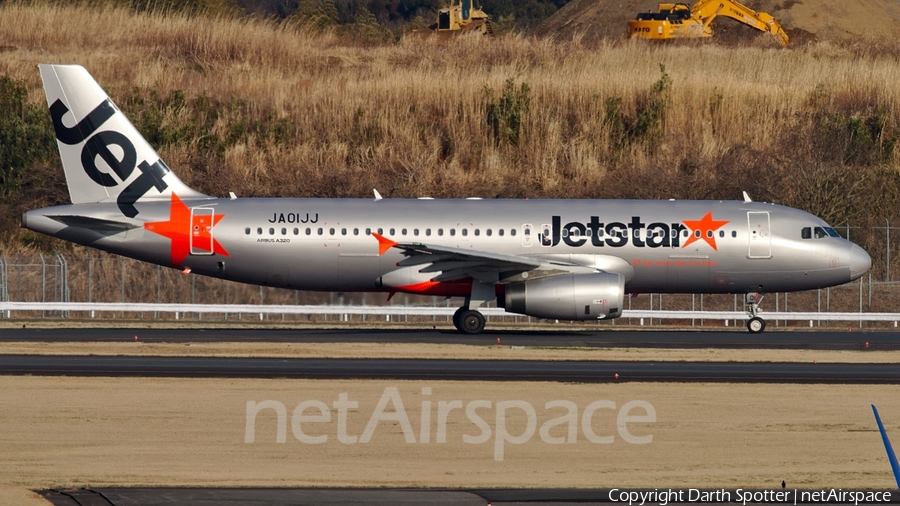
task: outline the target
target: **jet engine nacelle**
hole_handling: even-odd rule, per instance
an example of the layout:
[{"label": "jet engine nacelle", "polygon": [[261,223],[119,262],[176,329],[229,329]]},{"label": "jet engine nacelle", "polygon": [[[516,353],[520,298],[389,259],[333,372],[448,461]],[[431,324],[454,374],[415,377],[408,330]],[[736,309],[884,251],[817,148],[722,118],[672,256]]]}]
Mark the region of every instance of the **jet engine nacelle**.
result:
[{"label": "jet engine nacelle", "polygon": [[620,273],[597,273],[593,274],[568,274],[509,284],[505,288],[505,311],[542,318],[572,320],[586,320],[615,318],[621,316],[624,303],[624,287],[625,279]]}]

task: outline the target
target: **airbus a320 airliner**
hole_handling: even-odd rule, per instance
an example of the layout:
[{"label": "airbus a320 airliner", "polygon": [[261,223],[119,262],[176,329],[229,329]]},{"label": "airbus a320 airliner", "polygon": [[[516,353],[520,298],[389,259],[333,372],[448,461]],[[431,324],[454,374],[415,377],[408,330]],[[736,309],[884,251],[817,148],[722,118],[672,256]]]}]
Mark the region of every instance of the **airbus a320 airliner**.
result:
[{"label": "airbus a320 airliner", "polygon": [[39,65],[72,203],[25,212],[22,227],[83,245],[188,272],[247,283],[302,290],[399,292],[466,298],[452,320],[461,333],[478,334],[486,323],[478,308],[494,300],[508,312],[548,319],[593,320],[620,317],[627,293],[746,293],[749,332],[762,332],[766,322],[757,315],[761,293],[808,290],[847,283],[862,276],[872,266],[869,255],[818,218],[800,210],[766,203],[734,201],[390,199],[357,199],[217,198],[198,193],[181,182],[84,68],[76,65]]}]

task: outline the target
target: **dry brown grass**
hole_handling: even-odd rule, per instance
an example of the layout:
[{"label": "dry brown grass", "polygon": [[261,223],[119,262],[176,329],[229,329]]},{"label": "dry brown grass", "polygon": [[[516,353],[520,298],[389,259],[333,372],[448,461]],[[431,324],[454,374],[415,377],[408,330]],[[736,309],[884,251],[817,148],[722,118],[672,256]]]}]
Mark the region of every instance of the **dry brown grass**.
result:
[{"label": "dry brown grass", "polygon": [[[241,192],[305,194],[302,184],[276,190],[278,178],[295,177],[297,184],[310,173],[361,172],[367,186],[376,181],[390,195],[550,195],[566,184],[579,197],[598,190],[610,157],[603,119],[604,99],[619,96],[631,108],[660,76],[658,64],[664,64],[673,81],[663,137],[657,151],[635,148],[624,155],[632,165],[691,157],[716,158],[739,145],[766,152],[777,143],[792,119],[803,112],[815,92],[833,109],[864,109],[877,104],[895,112],[900,101],[900,72],[893,54],[863,53],[827,43],[791,50],[762,47],[733,48],[708,44],[650,45],[640,42],[587,44],[510,36],[485,44],[473,37],[449,47],[414,42],[370,47],[347,46],[334,36],[267,21],[139,14],[120,8],[98,10],[60,6],[27,6],[5,3],[0,40],[18,49],[0,54],[0,69],[28,82],[39,96],[39,79],[34,65],[40,62],[76,62],[86,66],[119,100],[133,88],[166,94],[183,89],[188,96],[237,97],[247,101],[247,115],[289,117],[297,126],[296,141],[283,146],[260,145],[255,138],[232,146],[219,170],[250,185]],[[499,89],[509,77],[531,85],[533,108],[525,125],[524,144],[517,149],[492,144],[483,125],[484,86]],[[368,196],[368,189],[360,183],[331,193]],[[174,163],[189,156],[189,145],[163,154]],[[191,172],[171,162],[186,180]],[[449,154],[440,142],[446,138],[453,146]],[[587,190],[577,190],[580,182],[592,182]],[[165,119],[177,124],[177,114]],[[684,189],[669,189],[680,196]],[[370,139],[357,138],[368,131]]]}]

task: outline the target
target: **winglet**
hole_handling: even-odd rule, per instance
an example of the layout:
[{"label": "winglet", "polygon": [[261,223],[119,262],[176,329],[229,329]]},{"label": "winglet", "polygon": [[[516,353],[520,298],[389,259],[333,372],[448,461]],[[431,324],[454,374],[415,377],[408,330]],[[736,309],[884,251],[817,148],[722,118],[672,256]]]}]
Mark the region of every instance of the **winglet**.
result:
[{"label": "winglet", "polygon": [[373,232],[372,235],[378,240],[379,244],[379,255],[383,255],[386,251],[395,246],[400,244],[383,236],[377,233]]},{"label": "winglet", "polygon": [[900,487],[900,465],[894,452],[883,425],[876,408],[873,404],[872,406],[873,412],[878,426],[893,473],[899,489]]}]

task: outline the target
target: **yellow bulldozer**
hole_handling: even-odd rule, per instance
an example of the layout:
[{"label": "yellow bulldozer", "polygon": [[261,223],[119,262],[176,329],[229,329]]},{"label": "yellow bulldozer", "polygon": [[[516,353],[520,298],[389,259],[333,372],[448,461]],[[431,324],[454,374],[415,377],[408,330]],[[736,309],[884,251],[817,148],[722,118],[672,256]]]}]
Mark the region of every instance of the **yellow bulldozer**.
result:
[{"label": "yellow bulldozer", "polygon": [[488,16],[477,4],[476,0],[451,0],[450,5],[439,10],[436,24],[431,25],[428,30],[416,30],[411,33],[415,36],[424,37],[436,35],[443,40],[458,34],[471,33],[478,33],[489,36],[493,36],[493,30]]},{"label": "yellow bulldozer", "polygon": [[717,16],[726,16],[764,32],[770,33],[783,47],[788,44],[789,38],[778,22],[768,13],[755,11],[733,0],[699,0],[690,7],[684,3],[659,3],[657,12],[638,13],[636,20],[628,21],[628,33],[630,38],[662,40],[680,38],[703,38],[712,37],[713,33],[711,23]]}]

